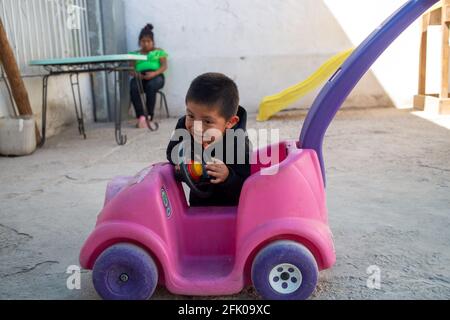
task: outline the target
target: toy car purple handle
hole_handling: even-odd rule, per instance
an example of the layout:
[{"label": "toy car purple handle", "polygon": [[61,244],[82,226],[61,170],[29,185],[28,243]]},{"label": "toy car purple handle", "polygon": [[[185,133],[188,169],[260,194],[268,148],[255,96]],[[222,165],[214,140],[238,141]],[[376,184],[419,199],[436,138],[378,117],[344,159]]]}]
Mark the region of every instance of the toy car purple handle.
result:
[{"label": "toy car purple handle", "polygon": [[347,97],[366,72],[391,43],[411,24],[429,8],[440,0],[410,0],[390,17],[378,28],[361,44],[328,81],[315,100],[308,114],[302,129],[300,137],[300,144],[301,148],[315,150],[319,158],[321,165],[324,183],[326,184],[326,177],[322,149],[324,136],[331,122]]}]

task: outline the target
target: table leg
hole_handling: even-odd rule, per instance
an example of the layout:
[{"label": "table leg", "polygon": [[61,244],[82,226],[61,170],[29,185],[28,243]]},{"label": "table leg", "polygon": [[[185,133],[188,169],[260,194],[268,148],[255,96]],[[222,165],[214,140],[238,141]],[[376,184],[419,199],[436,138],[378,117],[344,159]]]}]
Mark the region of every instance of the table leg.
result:
[{"label": "table leg", "polygon": [[42,137],[40,142],[39,147],[43,147],[46,141],[46,130],[47,110],[47,100],[48,84],[48,80],[50,76],[51,75],[45,75],[43,78],[43,88],[42,109],[42,114],[41,133]]},{"label": "table leg", "polygon": [[[70,75],[70,79],[72,91],[77,119],[78,123],[78,128],[80,135],[81,135],[86,139],[87,137],[85,131],[84,120],[84,116],[82,104],[81,91],[79,81],[79,74],[77,73],[73,73],[71,74]],[[74,87],[77,86],[78,104],[77,102],[77,98]],[[75,76],[75,81],[74,79]]]},{"label": "table leg", "polygon": [[120,84],[120,82],[119,71],[114,71],[114,84],[115,82],[114,89],[114,98],[115,120],[115,134],[116,142],[121,146],[125,145],[127,143],[127,139],[126,135],[123,135],[121,129],[122,122],[121,117],[121,108],[120,104],[118,100],[118,88]]}]

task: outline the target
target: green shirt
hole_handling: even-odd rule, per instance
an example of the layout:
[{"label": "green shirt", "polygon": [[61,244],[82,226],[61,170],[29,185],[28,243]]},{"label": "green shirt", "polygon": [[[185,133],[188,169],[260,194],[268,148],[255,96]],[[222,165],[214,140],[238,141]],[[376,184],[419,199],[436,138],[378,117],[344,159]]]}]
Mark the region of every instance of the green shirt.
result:
[{"label": "green shirt", "polygon": [[[136,61],[135,70],[138,72],[151,71],[155,71],[160,69],[161,67],[161,61],[159,61],[163,58],[168,58],[168,54],[163,50],[161,49],[157,49],[152,51],[147,54],[147,60],[143,61]],[[132,51],[134,52],[130,52],[130,54],[141,55],[140,51]]]}]

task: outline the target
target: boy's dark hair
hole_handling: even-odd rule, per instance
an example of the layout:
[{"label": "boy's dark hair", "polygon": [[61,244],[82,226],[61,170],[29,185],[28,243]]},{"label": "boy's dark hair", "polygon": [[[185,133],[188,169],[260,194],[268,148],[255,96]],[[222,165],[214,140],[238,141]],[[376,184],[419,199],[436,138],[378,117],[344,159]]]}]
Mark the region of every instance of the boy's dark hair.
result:
[{"label": "boy's dark hair", "polygon": [[218,106],[220,115],[224,117],[227,121],[237,114],[239,106],[239,93],[238,88],[234,81],[223,74],[217,73],[206,73],[196,78],[192,83],[186,97],[186,103],[191,102],[202,104],[212,107],[214,106]]},{"label": "boy's dark hair", "polygon": [[154,36],[153,29],[154,29],[153,25],[149,23],[141,30],[139,37],[139,42],[145,37],[150,37],[153,42],[154,40]]}]

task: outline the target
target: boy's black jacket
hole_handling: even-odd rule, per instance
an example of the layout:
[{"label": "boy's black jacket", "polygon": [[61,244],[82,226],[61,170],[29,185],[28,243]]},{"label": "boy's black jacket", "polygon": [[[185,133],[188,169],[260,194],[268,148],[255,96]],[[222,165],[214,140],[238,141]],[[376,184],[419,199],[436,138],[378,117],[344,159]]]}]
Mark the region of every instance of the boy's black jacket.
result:
[{"label": "boy's black jacket", "polygon": [[[245,164],[237,164],[238,155],[237,154],[238,150],[243,150],[242,146],[239,148],[237,144],[239,140],[235,137],[233,145],[235,158],[233,164],[227,164],[230,172],[228,179],[224,183],[211,186],[213,193],[208,199],[202,199],[197,197],[192,191],[190,195],[190,206],[237,206],[239,202],[239,199],[242,187],[245,181],[251,175],[250,162],[250,155],[251,147],[247,134],[245,140]],[[247,112],[243,107],[239,107],[237,116],[239,117],[240,121],[231,130],[238,130],[240,129],[246,132],[247,118]],[[173,164],[175,162],[171,160],[172,151],[183,139],[181,138],[177,141],[170,141],[167,150],[167,160]],[[186,129],[185,122],[187,117],[185,116],[180,118],[176,126],[176,129]],[[226,156],[226,148],[227,144],[225,135],[223,139],[224,147],[223,157],[222,161],[225,162]],[[191,150],[194,150],[194,140],[192,137]]]}]

